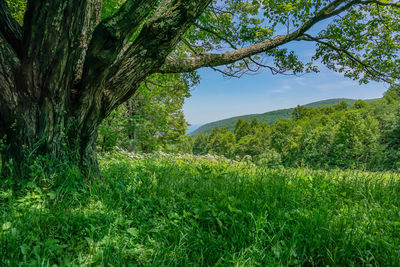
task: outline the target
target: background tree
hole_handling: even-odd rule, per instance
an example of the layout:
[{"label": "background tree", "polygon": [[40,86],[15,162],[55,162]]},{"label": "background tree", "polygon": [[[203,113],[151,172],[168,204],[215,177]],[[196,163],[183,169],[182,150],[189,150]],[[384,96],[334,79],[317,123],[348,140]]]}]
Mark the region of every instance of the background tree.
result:
[{"label": "background tree", "polygon": [[319,112],[318,109],[312,108],[307,108],[303,106],[298,105],[293,111],[292,114],[292,118],[295,120],[299,120],[304,119],[308,117],[311,117],[315,115]]},{"label": "background tree", "polygon": [[193,138],[193,153],[195,154],[204,155],[208,153],[208,141],[209,137],[208,135],[204,133],[200,133]]},{"label": "background tree", "polygon": [[260,125],[257,119],[258,118],[253,118],[250,123],[251,130],[251,134],[256,135],[257,133],[260,129]]},{"label": "background tree", "polygon": [[386,157],[385,162],[389,168],[393,168],[398,169],[400,168],[400,106],[397,111],[388,125],[383,134],[383,142],[385,145]]},{"label": "background tree", "polygon": [[396,169],[400,169],[400,121],[399,117],[400,113],[400,85],[392,85],[385,93],[384,97],[376,104],[372,106],[372,116],[376,117],[379,123],[379,127],[381,131],[382,140],[381,141],[384,147],[384,153],[381,153],[385,156],[384,163],[385,164],[384,168]]},{"label": "background tree", "polygon": [[193,154],[193,150],[194,142],[193,138],[189,135],[181,135],[176,142],[177,143],[174,143],[172,147],[169,148],[169,151],[173,152],[184,153]]},{"label": "background tree", "polygon": [[223,128],[215,127],[210,134],[208,144],[208,151],[214,153],[228,157],[228,158],[233,157],[235,151],[235,147],[236,139],[234,134],[225,128]]},{"label": "background tree", "polygon": [[291,120],[279,120],[272,126],[271,133],[271,147],[281,154],[283,160],[286,164],[290,165],[295,163],[295,160],[298,154],[300,144],[301,134],[302,129]]},{"label": "background tree", "polygon": [[330,166],[335,166],[337,162],[333,162],[335,159],[333,153],[334,148],[335,132],[335,126],[332,124],[328,124],[322,127],[322,125],[311,130],[306,133],[303,138],[304,139],[303,143],[304,149],[302,152],[302,157],[308,166],[319,168],[326,168]]},{"label": "background tree", "polygon": [[335,105],[334,106],[333,108],[337,111],[342,111],[347,110],[349,106],[347,102],[345,101],[341,101],[341,102]]},{"label": "background tree", "polygon": [[116,146],[121,144],[121,140],[128,140],[129,138],[128,134],[126,130],[126,126],[129,122],[129,118],[126,115],[126,109],[122,106],[114,111],[113,111],[111,115],[107,117],[99,127],[98,134],[98,144],[102,152],[112,151]]},{"label": "background tree", "polygon": [[[99,126],[99,142],[103,149],[105,144],[109,149],[116,145],[129,151],[144,152],[151,152],[156,150],[171,148],[182,141],[188,141],[183,137],[186,133],[187,129],[187,123],[184,117],[182,110],[185,98],[190,96],[190,87],[197,82],[197,76],[187,77],[180,74],[154,75],[149,78],[143,83],[134,96],[115,112],[114,112]],[[115,140],[115,142],[109,142],[106,144],[102,140]]]},{"label": "background tree", "polygon": [[378,142],[379,138],[378,125],[377,121],[368,116],[364,119],[359,112],[353,110],[349,110],[340,122],[337,131],[334,143],[335,153],[334,151],[336,157],[338,166],[348,166],[354,162],[366,163],[373,156],[372,154],[377,152],[375,148]]},{"label": "background tree", "polygon": [[[134,95],[144,80],[154,73],[172,73],[191,72],[202,67],[210,67],[229,75],[238,76],[247,71],[256,71],[260,68],[268,68],[274,73],[297,73],[317,70],[308,62],[301,62],[293,51],[289,51],[281,46],[293,41],[315,42],[319,45],[314,59],[321,59],[327,66],[348,76],[363,81],[370,79],[392,82],[399,72],[399,34],[392,34],[399,31],[399,3],[375,0],[292,1],[263,1],[159,0],[128,0],[124,2],[115,1],[117,10],[110,9],[102,12],[103,0],[66,1],[62,0],[42,1],[28,0],[22,26],[13,17],[5,0],[0,0],[0,131],[4,137],[2,149],[3,172],[20,172],[32,157],[47,155],[63,161],[72,160],[78,163],[82,170],[91,169],[98,173],[96,157],[97,128],[109,114]],[[327,27],[314,36],[308,31],[319,22],[330,19]],[[224,65],[228,66],[224,70],[216,67]],[[277,35],[285,29],[285,35]],[[105,2],[104,7],[113,7]]]},{"label": "background tree", "polygon": [[195,77],[192,79],[179,74],[171,74],[167,75],[154,75],[147,79],[140,87],[133,97],[127,102],[126,106],[129,114],[130,122],[125,125],[130,137],[125,147],[132,150],[146,152],[151,152],[167,145],[172,145],[177,142],[180,137],[186,134],[188,124],[184,117],[182,109],[185,99],[190,96],[190,87],[196,82]]},{"label": "background tree", "polygon": [[252,133],[252,128],[248,121],[239,118],[235,126],[234,133],[236,137],[236,141],[239,142],[241,138],[242,138]]},{"label": "background tree", "polygon": [[241,157],[248,155],[253,157],[258,155],[262,153],[264,150],[264,140],[260,139],[257,135],[250,134],[245,136],[238,141],[236,145],[235,154]]},{"label": "background tree", "polygon": [[358,100],[353,104],[352,108],[357,109],[363,109],[368,107],[368,102],[367,102],[363,100]]}]

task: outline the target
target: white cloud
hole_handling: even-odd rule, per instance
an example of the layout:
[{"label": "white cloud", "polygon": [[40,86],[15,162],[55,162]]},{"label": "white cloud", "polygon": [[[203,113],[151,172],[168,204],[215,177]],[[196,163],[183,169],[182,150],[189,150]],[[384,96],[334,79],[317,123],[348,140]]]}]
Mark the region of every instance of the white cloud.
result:
[{"label": "white cloud", "polygon": [[295,83],[301,86],[309,86],[310,84],[309,79],[308,79],[301,77],[296,77],[294,80]]},{"label": "white cloud", "polygon": [[284,93],[289,91],[293,89],[294,88],[290,85],[286,85],[288,84],[284,85],[279,88],[274,89],[269,91],[269,92],[276,93]]},{"label": "white cloud", "polygon": [[313,86],[317,89],[321,91],[326,91],[342,89],[344,87],[358,86],[358,83],[355,81],[348,80],[350,81],[344,81],[328,83],[317,84],[316,86]]}]

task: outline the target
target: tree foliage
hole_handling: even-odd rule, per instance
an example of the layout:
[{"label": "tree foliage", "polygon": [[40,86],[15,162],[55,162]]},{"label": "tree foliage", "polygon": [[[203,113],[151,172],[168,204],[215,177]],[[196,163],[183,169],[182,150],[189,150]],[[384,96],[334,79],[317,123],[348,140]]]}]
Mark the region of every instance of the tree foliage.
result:
[{"label": "tree foliage", "polygon": [[136,94],[120,108],[112,113],[101,125],[99,131],[99,144],[103,150],[109,150],[116,146],[129,150],[140,152],[151,152],[156,150],[165,149],[180,143],[187,130],[187,124],[182,109],[185,98],[190,96],[190,87],[197,83],[197,76],[189,77],[179,74],[170,74],[168,75],[154,75],[144,82],[138,90]]}]

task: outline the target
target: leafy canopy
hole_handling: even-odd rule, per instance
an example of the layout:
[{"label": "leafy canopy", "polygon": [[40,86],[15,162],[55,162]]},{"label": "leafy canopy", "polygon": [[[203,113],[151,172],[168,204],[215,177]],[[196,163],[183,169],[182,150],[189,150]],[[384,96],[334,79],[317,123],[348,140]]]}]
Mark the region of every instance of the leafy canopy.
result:
[{"label": "leafy canopy", "polygon": [[[293,74],[319,70],[313,63],[318,60],[323,62],[328,68],[342,73],[346,76],[364,82],[371,80],[381,80],[391,83],[398,81],[400,70],[400,8],[399,1],[381,0],[335,0],[301,0],[297,1],[289,0],[213,0],[194,24],[184,35],[176,48],[171,55],[180,58],[193,57],[207,53],[224,53],[257,44],[261,44],[267,40],[273,40],[278,36],[286,35],[288,40],[265,50],[254,53],[249,53],[245,56],[216,63],[210,62],[192,68],[183,68],[182,71],[192,71],[199,67],[207,66],[230,76],[240,76],[244,73],[257,71],[262,68],[267,68],[274,73]],[[317,44],[315,54],[309,62],[302,62],[297,54],[283,46],[290,41],[311,41]],[[116,13],[127,0],[104,0],[102,7],[102,19],[107,18]],[[15,18],[21,23],[25,8],[26,0],[6,0]],[[318,21],[328,20],[327,26],[318,26]],[[308,33],[309,29],[315,25],[312,31],[317,33],[312,36]],[[166,1],[159,0],[157,5]],[[227,65],[222,68],[216,68],[221,65]]]}]

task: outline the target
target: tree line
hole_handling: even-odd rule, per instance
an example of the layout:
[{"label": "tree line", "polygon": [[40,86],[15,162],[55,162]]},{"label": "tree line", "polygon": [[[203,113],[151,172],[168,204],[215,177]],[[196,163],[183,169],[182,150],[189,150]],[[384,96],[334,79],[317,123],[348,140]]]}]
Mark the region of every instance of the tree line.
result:
[{"label": "tree line", "polygon": [[[272,167],[282,166],[287,167],[303,166],[313,168],[351,168],[373,170],[398,170],[400,166],[400,85],[392,85],[382,98],[371,103],[361,100],[356,101],[352,106],[343,101],[331,107],[309,108],[298,106],[293,110],[291,119],[279,120],[271,125],[265,122],[259,122],[256,118],[249,122],[240,118],[236,123],[234,133],[222,127],[215,127],[210,134],[201,133],[193,137],[185,134],[187,124],[180,109],[184,103],[180,101],[170,113],[156,112],[158,116],[164,116],[158,127],[147,114],[153,109],[147,109],[147,113],[136,114],[136,119],[140,118],[143,124],[135,123],[131,125],[137,129],[138,125],[143,125],[139,131],[143,133],[130,140],[137,145],[128,147],[129,117],[122,110],[114,116],[125,116],[125,119],[116,119],[108,126],[103,125],[101,129],[107,129],[111,132],[100,131],[99,143],[108,136],[115,136],[116,122],[126,122],[120,129],[126,129],[119,132],[120,139],[115,139],[113,144],[104,144],[103,150],[111,149],[116,145],[140,152],[151,152],[155,150],[161,150],[170,152],[191,153],[199,155],[215,154],[234,159],[248,159],[255,163]],[[153,103],[153,108],[162,106],[162,103]]]},{"label": "tree line", "polygon": [[264,122],[259,122],[254,118],[250,123],[240,118],[237,122],[233,133],[223,128],[214,128],[210,134],[199,134],[193,138],[193,153],[198,154],[214,153],[231,158],[239,158],[248,157],[257,163],[272,166],[283,166],[288,167],[305,166],[315,168],[330,168],[334,167],[379,170],[400,169],[400,87],[396,85],[391,87],[385,94],[383,98],[371,103],[361,100],[356,101],[350,108],[344,101],[332,107],[310,108],[299,106],[293,110],[292,119],[279,120],[271,126]]}]

